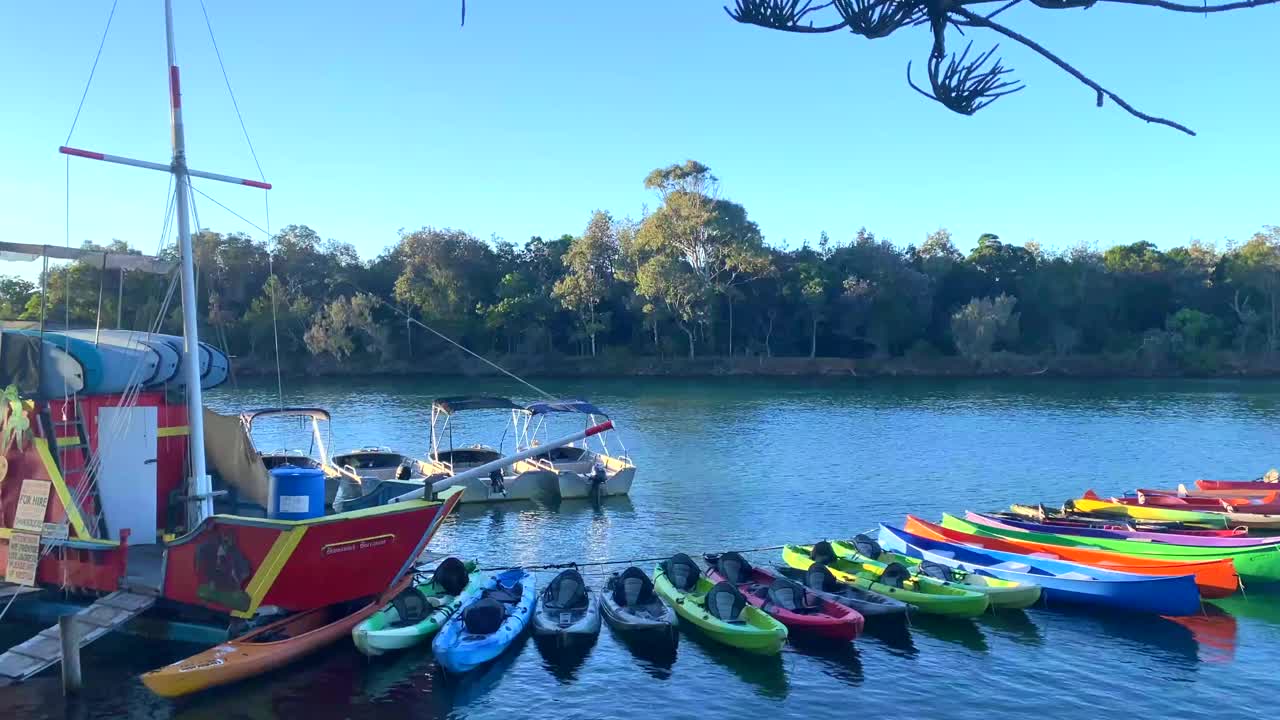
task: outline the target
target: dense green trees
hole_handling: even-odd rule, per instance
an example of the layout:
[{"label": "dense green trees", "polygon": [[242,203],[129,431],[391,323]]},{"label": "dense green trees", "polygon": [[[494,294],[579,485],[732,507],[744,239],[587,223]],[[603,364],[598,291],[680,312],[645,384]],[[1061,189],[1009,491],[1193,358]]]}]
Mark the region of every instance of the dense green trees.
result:
[{"label": "dense green trees", "polygon": [[[445,346],[408,319],[417,319],[478,352],[546,357],[557,353],[604,358],[732,356],[925,357],[955,355],[989,364],[993,351],[1035,356],[1125,354],[1143,363],[1208,371],[1222,350],[1252,355],[1280,350],[1280,227],[1267,227],[1244,243],[1221,250],[1196,242],[1165,251],[1146,240],[1100,250],[1085,245],[1053,251],[983,233],[966,256],[945,228],[929,234],[917,245],[899,247],[863,228],[843,242],[821,232],[816,243],[789,247],[769,246],[743,206],[723,197],[718,180],[705,165],[692,161],[655,170],[643,181],[660,203],[637,222],[597,210],[587,218],[582,234],[549,240],[536,236],[521,246],[498,239],[484,241],[462,230],[427,227],[407,233],[373,260],[362,261],[351,245],[325,239],[304,224],[285,227],[267,243],[242,235],[200,231],[195,238],[204,338],[259,366],[274,362],[276,343],[285,368],[300,369],[312,358],[331,366],[365,370],[383,367],[413,368]],[[50,269],[44,313],[51,323],[92,326],[101,314],[103,326],[147,327],[155,321],[168,295],[170,279],[139,274],[117,274],[79,263]],[[37,283],[0,277],[0,312],[7,318],[39,319],[41,307]],[[181,332],[175,294],[161,323],[167,332]]]}]

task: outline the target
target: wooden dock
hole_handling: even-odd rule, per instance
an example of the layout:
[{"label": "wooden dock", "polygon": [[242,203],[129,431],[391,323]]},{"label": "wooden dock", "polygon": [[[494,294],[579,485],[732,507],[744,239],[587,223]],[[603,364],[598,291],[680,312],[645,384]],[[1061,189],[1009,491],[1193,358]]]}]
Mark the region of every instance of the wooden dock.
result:
[{"label": "wooden dock", "polygon": [[[151,607],[156,597],[123,591],[117,591],[101,598],[74,615],[80,626],[80,639],[79,644],[81,648],[122,625]],[[57,664],[61,658],[61,643],[59,629],[56,625],[42,631],[35,636],[0,655],[0,686],[21,682]]]}]

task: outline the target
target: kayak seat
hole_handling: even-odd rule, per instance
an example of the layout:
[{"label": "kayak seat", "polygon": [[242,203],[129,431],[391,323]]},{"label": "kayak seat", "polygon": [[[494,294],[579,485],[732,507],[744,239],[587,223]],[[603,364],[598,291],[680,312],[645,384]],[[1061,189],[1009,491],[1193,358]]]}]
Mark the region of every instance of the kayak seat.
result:
[{"label": "kayak seat", "polygon": [[734,585],[723,581],[716,584],[705,596],[705,606],[708,613],[717,619],[727,622],[736,622],[741,619],[741,615],[746,605],[746,601]]},{"label": "kayak seat", "polygon": [[648,605],[654,602],[656,598],[652,582],[644,572],[639,568],[633,566],[625,569],[613,582],[613,599],[620,607],[632,607]]},{"label": "kayak seat", "polygon": [[433,609],[424,593],[416,587],[409,587],[393,599],[392,604],[398,616],[395,626],[405,626],[414,625],[422,621]]},{"label": "kayak seat", "polygon": [[852,543],[859,554],[864,556],[873,560],[878,560],[884,551],[880,544],[875,540],[864,534],[858,534],[854,539]]},{"label": "kayak seat", "polygon": [[465,564],[456,557],[448,557],[442,561],[433,574],[433,582],[443,590],[446,594],[455,596],[459,594],[466,588],[470,579]]},{"label": "kayak seat", "polygon": [[801,585],[785,578],[777,578],[767,589],[767,596],[770,603],[776,606],[795,613],[809,613],[817,611],[819,606],[805,590]]},{"label": "kayak seat", "polygon": [[701,573],[701,569],[697,565],[687,554],[678,553],[663,563],[663,572],[676,589],[686,592],[693,590],[696,586]]},{"label": "kayak seat", "polygon": [[500,628],[506,617],[506,609],[502,603],[492,597],[484,597],[470,604],[462,613],[462,622],[468,633],[475,635],[488,635],[494,633]]},{"label": "kayak seat", "polygon": [[830,542],[824,540],[817,543],[811,548],[810,554],[810,558],[816,562],[828,565],[834,562],[837,558],[833,547]]},{"label": "kayak seat", "polygon": [[483,591],[482,598],[491,599],[501,604],[506,604],[515,605],[519,602],[523,594],[523,585],[521,584],[511,589],[503,588],[496,588]]},{"label": "kayak seat", "polygon": [[748,582],[752,576],[752,567],[741,554],[734,552],[728,552],[720,556],[717,563],[718,571],[730,582],[736,584]]},{"label": "kayak seat", "polygon": [[943,581],[957,581],[958,578],[953,568],[931,561],[922,561],[919,567],[919,571],[922,575]]},{"label": "kayak seat", "polygon": [[805,577],[805,581],[808,586],[817,590],[828,592],[837,592],[841,590],[841,583],[837,580],[824,563],[816,562],[806,571]]},{"label": "kayak seat", "polygon": [[586,609],[589,604],[585,583],[580,573],[572,569],[561,572],[544,589],[542,599],[544,607],[562,610]]},{"label": "kayak seat", "polygon": [[904,585],[911,577],[910,570],[900,563],[893,562],[886,565],[879,578],[879,582],[888,586],[901,589]]}]

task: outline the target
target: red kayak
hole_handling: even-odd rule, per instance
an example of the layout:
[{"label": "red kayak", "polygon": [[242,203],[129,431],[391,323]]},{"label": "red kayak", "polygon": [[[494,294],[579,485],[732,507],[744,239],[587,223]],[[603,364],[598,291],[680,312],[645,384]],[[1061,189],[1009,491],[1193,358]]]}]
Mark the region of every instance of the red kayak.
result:
[{"label": "red kayak", "polygon": [[1112,498],[1116,502],[1128,505],[1139,505],[1214,512],[1239,512],[1261,514],[1280,514],[1280,503],[1271,498],[1223,497],[1190,495],[1179,497],[1162,494],[1150,494],[1143,490],[1138,490],[1136,497]]},{"label": "red kayak", "polygon": [[728,581],[736,585],[748,603],[762,610],[785,625],[790,632],[831,640],[851,641],[861,633],[865,620],[861,614],[847,606],[817,597],[803,586],[771,570],[754,567],[735,551],[716,556],[705,556],[709,565],[708,576],[713,582]]},{"label": "red kayak", "polygon": [[1275,491],[1280,490],[1280,483],[1257,480],[1243,481],[1198,479],[1195,483],[1200,490],[1221,491],[1234,491],[1238,490],[1255,491]]}]

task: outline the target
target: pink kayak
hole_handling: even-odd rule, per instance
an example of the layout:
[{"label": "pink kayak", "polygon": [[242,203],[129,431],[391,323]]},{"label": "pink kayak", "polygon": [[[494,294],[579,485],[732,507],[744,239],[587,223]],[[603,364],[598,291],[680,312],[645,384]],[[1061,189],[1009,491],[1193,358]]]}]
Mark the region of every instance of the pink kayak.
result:
[{"label": "pink kayak", "polygon": [[799,584],[771,570],[752,566],[737,552],[728,552],[718,556],[705,556],[709,566],[707,574],[713,582],[728,581],[736,586],[748,603],[762,610],[779,621],[794,633],[802,633],[814,638],[849,642],[860,634],[865,622],[864,617],[852,608],[815,595]]},{"label": "pink kayak", "polygon": [[1057,524],[1046,524],[996,517],[967,511],[966,519],[975,524],[1044,533],[1127,540],[1136,540],[1163,544],[1226,548],[1272,547],[1280,549],[1280,538],[1235,536],[1227,537],[1158,532],[1101,529]]}]

